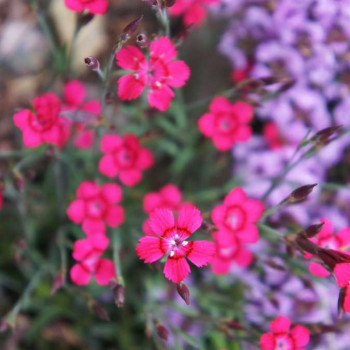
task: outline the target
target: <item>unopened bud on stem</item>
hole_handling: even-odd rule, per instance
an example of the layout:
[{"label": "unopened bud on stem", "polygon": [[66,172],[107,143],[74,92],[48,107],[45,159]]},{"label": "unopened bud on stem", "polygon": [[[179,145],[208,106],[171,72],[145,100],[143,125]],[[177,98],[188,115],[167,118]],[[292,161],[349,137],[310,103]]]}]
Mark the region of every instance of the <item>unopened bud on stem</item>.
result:
[{"label": "unopened bud on stem", "polygon": [[124,29],[122,34],[121,35],[121,39],[122,43],[123,43],[127,42],[136,31],[138,28],[144,16],[142,15],[136,19],[129,23]]},{"label": "unopened bud on stem", "polygon": [[157,321],[155,323],[156,331],[159,337],[164,340],[167,341],[169,337],[169,330],[163,325]]},{"label": "unopened bud on stem", "polygon": [[312,184],[308,185],[302,186],[293,191],[283,202],[286,203],[292,204],[301,202],[307,199],[308,195],[312,192],[313,188],[318,184]]},{"label": "unopened bud on stem", "polygon": [[119,283],[114,279],[112,279],[109,284],[109,285],[113,292],[114,298],[115,303],[119,308],[124,306],[125,296],[125,290],[124,286],[120,283]]},{"label": "unopened bud on stem", "polygon": [[96,57],[91,56],[84,58],[84,61],[88,68],[93,71],[98,71],[100,68],[100,64]]},{"label": "unopened bud on stem", "polygon": [[148,38],[145,34],[141,33],[142,34],[137,35],[136,40],[136,42],[140,48],[147,48],[149,43]]},{"label": "unopened bud on stem", "polygon": [[189,290],[185,284],[186,283],[180,282],[177,286],[177,291],[178,293],[188,306],[190,303],[190,294]]}]

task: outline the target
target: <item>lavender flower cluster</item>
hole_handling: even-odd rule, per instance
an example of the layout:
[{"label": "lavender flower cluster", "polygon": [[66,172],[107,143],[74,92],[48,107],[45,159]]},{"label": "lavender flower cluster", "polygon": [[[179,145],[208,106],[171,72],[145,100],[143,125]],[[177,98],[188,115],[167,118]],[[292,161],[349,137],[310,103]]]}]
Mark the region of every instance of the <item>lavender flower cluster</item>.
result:
[{"label": "lavender flower cluster", "polygon": [[[350,61],[350,0],[324,0],[320,1],[308,0],[299,1],[291,0],[272,1],[266,0],[249,0],[245,1],[223,1],[220,8],[216,9],[218,15],[229,14],[232,18],[219,46],[220,52],[227,56],[231,62],[234,70],[246,70],[250,79],[271,76],[292,78],[295,83],[290,89],[267,100],[256,111],[256,115],[261,121],[265,128],[262,136],[255,136],[253,142],[238,145],[234,150],[234,155],[237,162],[234,171],[242,180],[248,193],[259,197],[266,192],[271,183],[271,178],[280,174],[297,146],[308,131],[314,132],[332,125],[343,125],[344,129],[350,127],[349,65]],[[277,204],[291,191],[291,185],[302,185],[306,183],[322,183],[328,177],[330,172],[339,162],[350,143],[350,138],[346,135],[329,144],[315,156],[302,162],[286,175],[284,183],[269,195],[270,204]],[[349,224],[349,217],[344,204],[350,200],[350,191],[346,189],[331,193],[337,207],[327,205],[329,194],[325,195],[322,186],[318,186],[318,198],[300,206],[289,207],[287,211],[298,224],[305,225],[326,215],[339,228]],[[278,144],[272,147],[269,138],[274,137]]]}]

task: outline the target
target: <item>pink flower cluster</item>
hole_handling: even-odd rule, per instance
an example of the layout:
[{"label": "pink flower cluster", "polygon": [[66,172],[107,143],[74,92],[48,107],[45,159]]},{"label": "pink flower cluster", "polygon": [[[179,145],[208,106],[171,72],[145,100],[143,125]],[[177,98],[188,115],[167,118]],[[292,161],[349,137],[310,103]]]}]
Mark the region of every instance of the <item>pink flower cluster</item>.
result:
[{"label": "pink flower cluster", "polygon": [[251,137],[252,133],[251,127],[247,124],[253,119],[253,110],[251,106],[244,102],[240,102],[232,103],[224,97],[216,97],[211,103],[209,107],[209,112],[201,116],[198,122],[199,129],[204,136],[212,139],[216,148],[221,151],[226,151],[231,149],[235,143],[245,142]]},{"label": "pink flower cluster", "polygon": [[211,215],[213,222],[218,230],[213,235],[216,247],[216,254],[212,263],[212,269],[215,274],[224,274],[228,273],[233,262],[242,267],[246,267],[250,265],[253,259],[251,252],[246,249],[244,244],[249,243],[256,243],[259,238],[259,231],[255,224],[260,218],[263,212],[264,208],[263,204],[257,200],[248,198],[242,188],[238,187],[230,192],[225,198],[223,204],[218,206],[213,210]]},{"label": "pink flower cluster", "polygon": [[291,320],[286,317],[282,316],[278,316],[275,320],[271,322],[270,329],[271,327],[271,332],[264,334],[260,339],[260,345],[263,350],[303,350],[305,346],[309,343],[310,337],[310,333],[308,329],[303,326],[299,325],[294,326],[290,331],[291,324]]},{"label": "pink flower cluster", "polygon": [[155,40],[150,44],[149,51],[149,60],[138,47],[130,45],[120,50],[116,55],[116,61],[118,66],[126,70],[132,71],[132,74],[128,74],[122,77],[118,81],[118,94],[119,98],[126,101],[136,99],[141,95],[143,91],[147,88],[147,96],[149,105],[161,111],[166,111],[175,95],[171,88],[179,88],[184,86],[190,75],[190,71],[185,62],[174,59],[177,55],[177,51],[174,45],[169,38],[163,36]]},{"label": "pink flower cluster", "polygon": [[114,265],[111,260],[101,258],[101,256],[107,248],[109,244],[109,240],[105,234],[97,233],[84,239],[78,240],[74,243],[73,258],[78,262],[70,269],[70,275],[73,282],[78,285],[87,285],[90,281],[93,275],[98,285],[108,285],[110,280],[116,277]]},{"label": "pink flower cluster", "polygon": [[96,100],[92,100],[84,102],[86,92],[83,84],[79,81],[74,80],[67,83],[64,87],[64,100],[62,104],[58,96],[52,93],[46,93],[34,99],[33,104],[33,109],[25,109],[14,114],[13,119],[15,124],[22,132],[22,136],[24,145],[29,148],[34,148],[46,144],[51,144],[61,148],[66,144],[72,132],[72,126],[76,127],[75,139],[74,142],[75,146],[82,149],[89,148],[92,144],[94,140],[94,135],[92,131],[87,131],[81,123],[74,123],[74,118],[69,118],[76,113],[83,112],[92,115],[97,118],[101,111],[100,103]]}]

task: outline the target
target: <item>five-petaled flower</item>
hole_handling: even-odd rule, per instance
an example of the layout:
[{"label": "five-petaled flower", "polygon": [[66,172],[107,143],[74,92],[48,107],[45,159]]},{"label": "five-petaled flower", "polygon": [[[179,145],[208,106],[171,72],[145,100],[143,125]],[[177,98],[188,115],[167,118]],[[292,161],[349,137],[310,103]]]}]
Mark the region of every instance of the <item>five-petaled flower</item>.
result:
[{"label": "five-petaled flower", "polygon": [[108,5],[108,0],[65,0],[65,4],[67,8],[76,12],[82,12],[86,10],[93,14],[103,14],[107,11],[109,4]]},{"label": "five-petaled flower", "polygon": [[140,239],[136,250],[139,257],[147,263],[152,263],[160,259],[166,255],[167,259],[163,270],[165,277],[177,284],[184,280],[190,272],[190,267],[186,260],[187,257],[192,263],[198,267],[206,266],[211,260],[215,252],[215,247],[213,243],[208,241],[190,241],[186,240],[202,225],[202,218],[198,209],[193,206],[187,206],[180,209],[176,220],[171,210],[163,208],[155,209],[150,215],[150,224],[154,234],[145,236]]},{"label": "five-petaled flower", "polygon": [[242,188],[238,187],[230,191],[230,192],[225,198],[223,203],[212,210],[212,219],[215,225],[219,230],[216,235],[216,239],[224,242],[231,240],[234,244],[234,239],[236,238],[243,243],[254,243],[258,241],[259,235],[259,231],[255,224],[260,218],[263,212],[264,208],[263,204],[259,201],[254,199],[248,198]]},{"label": "five-petaled flower", "polygon": [[[346,228],[339,231],[334,235],[333,232],[333,226],[331,221],[325,218],[321,220],[324,224],[320,232],[314,237],[310,238],[312,242],[323,248],[343,251],[349,249],[350,241],[350,228]],[[330,275],[330,272],[321,265],[315,262],[310,262],[309,269],[312,274],[319,277],[326,277]],[[304,256],[306,259],[310,259],[313,255],[307,252]]]},{"label": "five-petaled flower", "polygon": [[107,248],[109,244],[109,239],[103,234],[99,233],[84,239],[79,240],[74,243],[73,257],[78,263],[73,266],[70,271],[70,275],[73,282],[78,285],[87,285],[93,275],[98,285],[107,285],[112,278],[115,278],[115,270],[113,262],[110,260],[101,258],[101,256]]},{"label": "five-petaled flower", "polygon": [[251,137],[252,133],[251,127],[247,124],[253,119],[253,108],[248,104],[244,102],[240,102],[232,103],[224,97],[216,97],[211,103],[209,107],[209,112],[201,116],[198,122],[199,129],[203,134],[205,136],[212,139],[216,148],[221,151],[226,151],[231,149],[235,143],[239,143],[247,141]]},{"label": "five-petaled flower", "polygon": [[173,43],[166,37],[161,37],[154,40],[150,45],[150,56],[149,61],[138,47],[130,45],[121,49],[116,55],[117,64],[123,69],[133,71],[133,73],[126,75],[118,79],[118,95],[121,100],[132,100],[138,98],[146,87],[148,88],[148,101],[150,106],[162,111],[166,111],[169,107],[174,94],[171,88],[179,88],[184,86],[190,75],[190,71],[186,63],[180,60],[174,60],[177,55],[177,51]]},{"label": "five-petaled flower", "polygon": [[31,148],[37,147],[45,143],[53,144],[59,147],[63,146],[69,135],[69,126],[70,122],[59,116],[61,109],[61,103],[58,97],[52,93],[46,93],[34,99],[33,104],[34,112],[28,109],[25,109],[15,114],[13,117],[15,125],[22,131],[23,142],[26,147]]},{"label": "five-petaled flower", "polygon": [[118,176],[121,183],[127,186],[134,186],[140,182],[142,178],[142,172],[152,166],[154,162],[153,154],[147,149],[141,147],[139,140],[136,135],[128,134],[123,137],[116,135],[105,135],[101,141],[101,150],[104,154],[99,163],[99,171],[104,175],[111,178]]},{"label": "five-petaled flower", "polygon": [[221,275],[229,273],[231,265],[234,263],[241,267],[247,267],[251,264],[253,260],[253,256],[251,252],[237,239],[233,237],[226,239],[228,235],[223,235],[218,232],[214,232],[213,236],[216,248],[216,252],[211,264],[213,273],[217,275]]},{"label": "five-petaled flower", "polygon": [[308,344],[310,336],[308,328],[298,325],[294,326],[290,331],[291,321],[286,317],[282,316],[278,316],[275,320],[271,322],[270,326],[271,332],[264,334],[260,339],[260,345],[263,350],[303,350],[306,345]]},{"label": "five-petaled flower", "polygon": [[184,24],[188,26],[192,25],[199,26],[207,16],[206,6],[207,7],[212,4],[219,2],[221,0],[177,0],[174,6],[170,7],[170,14],[173,16],[178,16],[182,15],[183,17]]},{"label": "five-petaled flower", "polygon": [[91,100],[85,101],[86,93],[86,89],[83,83],[77,79],[66,83],[63,90],[64,102],[63,110],[61,116],[66,117],[75,123],[75,129],[76,133],[74,141],[75,146],[80,149],[85,149],[91,147],[94,141],[95,133],[91,130],[86,129],[84,124],[92,123],[98,121],[101,110],[101,103],[97,100]]},{"label": "five-petaled flower", "polygon": [[67,210],[67,214],[70,220],[77,224],[82,224],[82,229],[88,236],[105,232],[105,224],[111,227],[115,228],[121,225],[124,221],[124,209],[118,204],[122,198],[122,191],[119,185],[110,183],[105,184],[100,187],[93,181],[85,181],[81,183],[76,192],[77,198],[71,202]]}]

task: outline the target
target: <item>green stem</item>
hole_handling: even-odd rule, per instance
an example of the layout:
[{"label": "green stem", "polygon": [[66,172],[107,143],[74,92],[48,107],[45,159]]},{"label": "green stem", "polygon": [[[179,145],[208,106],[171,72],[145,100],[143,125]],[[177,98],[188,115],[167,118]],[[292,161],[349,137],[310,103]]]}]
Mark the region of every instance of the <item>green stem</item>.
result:
[{"label": "green stem", "polygon": [[118,283],[124,286],[124,280],[122,274],[121,264],[120,259],[120,233],[115,230],[113,230],[112,235],[113,259]]}]

